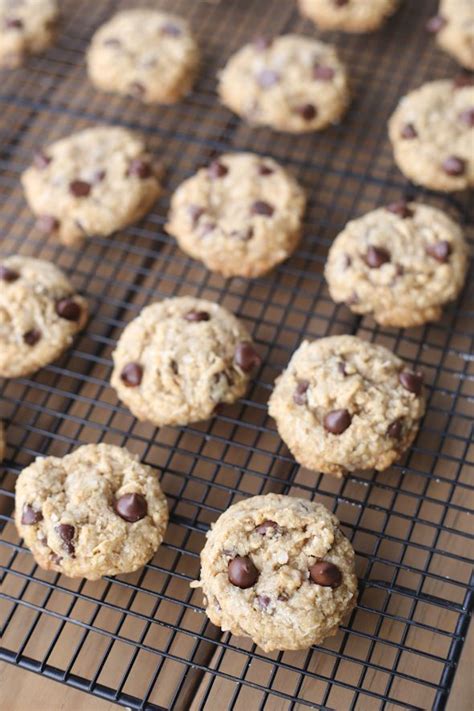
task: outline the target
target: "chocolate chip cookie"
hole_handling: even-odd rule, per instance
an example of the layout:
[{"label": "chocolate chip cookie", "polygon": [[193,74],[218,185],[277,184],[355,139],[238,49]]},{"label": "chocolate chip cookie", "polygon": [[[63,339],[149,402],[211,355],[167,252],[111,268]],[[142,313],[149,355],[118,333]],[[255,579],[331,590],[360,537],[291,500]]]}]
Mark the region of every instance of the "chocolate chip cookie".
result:
[{"label": "chocolate chip cookie", "polygon": [[399,5],[399,0],[299,0],[300,11],[311,20],[322,30],[338,30],[351,33],[363,33],[375,31],[385,23],[386,19],[396,11]]},{"label": "chocolate chip cookie", "polygon": [[42,232],[56,236],[65,244],[72,245],[91,235],[106,236],[138,220],[146,214],[156,200],[161,190],[156,170],[141,138],[126,129],[108,126],[86,129],[54,143],[38,152],[32,165],[21,175],[27,201],[37,218],[37,226]]},{"label": "chocolate chip cookie", "polygon": [[435,34],[438,45],[467,69],[474,70],[474,5],[472,0],[441,0],[438,13],[427,22],[427,30]]},{"label": "chocolate chip cookie", "polygon": [[207,542],[201,553],[201,579],[191,585],[202,588],[206,613],[212,623],[233,634],[248,636],[265,651],[306,649],[335,634],[339,625],[356,604],[357,582],[354,566],[354,549],[340,530],[338,520],[322,504],[284,495],[268,494],[250,498],[233,505],[222,514],[207,535]]},{"label": "chocolate chip cookie", "polygon": [[96,31],[87,55],[88,73],[95,86],[102,90],[135,97],[148,104],[159,103],[170,104],[178,101],[191,89],[197,70],[199,59],[199,52],[186,21],[178,16],[147,9],[135,9],[120,12]]},{"label": "chocolate chip cookie", "polygon": [[385,470],[413,443],[425,408],[422,373],[413,370],[386,348],[366,342],[354,336],[345,335],[325,338],[312,342],[304,341],[293,355],[287,368],[277,380],[269,402],[269,413],[276,421],[279,433],[299,464],[310,469],[340,477],[347,472],[370,469]]},{"label": "chocolate chip cookie", "polygon": [[255,277],[265,273],[288,257],[294,250],[299,242],[305,203],[305,194],[294,178],[272,159],[249,153],[223,155],[185,181],[173,195],[167,229],[177,240],[181,248],[191,256],[204,262],[207,268],[228,277],[232,276]]},{"label": "chocolate chip cookie", "polygon": [[232,403],[245,394],[252,370],[261,363],[245,327],[229,312],[215,303],[191,297],[177,297],[147,306],[124,330],[113,354],[114,366],[111,382],[119,397],[139,420],[149,421],[157,426],[186,424],[207,419],[214,414],[217,406],[222,403]]},{"label": "chocolate chip cookie", "polygon": [[103,576],[132,572],[143,566],[153,555],[161,543],[167,527],[168,513],[166,500],[158,482],[157,472],[141,462],[125,448],[104,444],[83,445],[65,457],[40,457],[20,473],[16,484],[15,521],[19,534],[30,549],[36,561],[42,568],[59,572],[71,577],[82,577],[95,580]]},{"label": "chocolate chip cookie", "polygon": [[344,302],[356,314],[371,314],[377,322],[385,326],[410,327],[441,318],[443,305],[456,298],[464,283],[468,262],[467,246],[460,226],[442,211],[419,203],[400,201],[378,209],[348,223],[332,244],[325,270],[331,296],[337,303]]},{"label": "chocolate chip cookie", "polygon": [[54,264],[42,260],[14,255],[0,261],[0,376],[8,378],[18,377],[32,373],[55,360],[71,343],[74,337],[85,325],[88,313],[87,304],[84,298],[78,295],[67,278]]},{"label": "chocolate chip cookie", "polygon": [[255,125],[269,126],[279,131],[302,133],[319,130],[339,121],[348,107],[350,96],[347,74],[344,66],[340,60],[334,47],[308,37],[296,35],[287,35],[269,39],[260,38],[242,48],[230,58],[219,78],[219,95],[225,105],[248,122]]},{"label": "chocolate chip cookie", "polygon": [[464,190],[474,186],[474,86],[470,80],[460,76],[458,80],[439,80],[427,83],[405,96],[400,102],[389,122],[389,133],[398,167],[413,182],[435,190],[446,192]]},{"label": "chocolate chip cookie", "polygon": [[0,0],[0,68],[17,68],[23,64],[28,55],[41,53],[53,43],[56,35],[56,29],[59,12],[56,0]]}]

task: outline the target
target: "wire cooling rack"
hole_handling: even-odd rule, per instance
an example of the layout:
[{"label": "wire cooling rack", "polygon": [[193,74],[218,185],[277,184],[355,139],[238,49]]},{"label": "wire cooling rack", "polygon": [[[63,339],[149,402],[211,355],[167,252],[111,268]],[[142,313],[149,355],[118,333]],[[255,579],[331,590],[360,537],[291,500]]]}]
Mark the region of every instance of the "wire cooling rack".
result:
[{"label": "wire cooling rack", "polygon": [[[401,94],[429,79],[454,75],[458,70],[423,31],[426,19],[435,12],[435,1],[409,0],[383,30],[368,37],[326,36],[337,44],[352,74],[356,99],[343,123],[320,134],[296,137],[246,127],[216,102],[215,75],[229,54],[254,35],[295,31],[315,35],[314,27],[300,18],[291,0],[224,0],[219,3],[179,0],[140,2],[187,15],[205,54],[201,74],[195,92],[178,106],[145,108],[135,101],[101,95],[87,83],[83,55],[93,31],[117,8],[136,5],[132,2],[64,0],[62,31],[56,46],[21,70],[0,74],[0,222],[2,254],[18,252],[56,261],[91,302],[92,318],[86,330],[59,360],[34,376],[1,383],[1,416],[6,420],[9,444],[1,481],[3,660],[134,709],[259,709],[322,708],[347,709],[444,708],[468,626],[472,540],[469,506],[472,489],[473,448],[470,433],[474,371],[472,353],[472,273],[463,294],[438,323],[407,331],[380,328],[369,318],[359,319],[331,301],[321,274],[329,244],[348,219],[409,192],[443,208],[468,225],[468,201],[463,195],[439,196],[409,187],[393,164],[385,125]],[[322,647],[303,652],[264,654],[245,639],[237,639],[212,627],[203,613],[200,594],[188,587],[199,571],[199,555],[209,523],[238,498],[272,490],[319,499],[337,514],[356,549],[361,598],[346,627]],[[366,472],[339,481],[300,469],[281,442],[265,408],[272,383],[302,339],[350,332],[387,346],[426,374],[429,409],[417,440],[405,459],[384,473]],[[171,521],[164,544],[149,565],[135,574],[93,582],[72,580],[39,569],[16,535],[11,517],[15,477],[37,455],[68,453],[79,444],[103,441],[127,446],[158,470],[170,504]],[[205,424],[158,430],[135,421],[110,390],[111,352],[123,327],[150,301],[182,293],[212,298],[237,313],[253,333],[264,362],[246,398]],[[163,230],[170,194],[179,183],[218,152],[243,149],[271,155],[289,167],[308,190],[310,197],[303,240],[296,254],[266,278],[250,281],[219,278],[184,256]],[[92,239],[76,250],[37,235],[19,186],[19,177],[37,147],[94,123],[114,123],[140,130],[168,167],[166,193],[145,221],[109,238]]]}]

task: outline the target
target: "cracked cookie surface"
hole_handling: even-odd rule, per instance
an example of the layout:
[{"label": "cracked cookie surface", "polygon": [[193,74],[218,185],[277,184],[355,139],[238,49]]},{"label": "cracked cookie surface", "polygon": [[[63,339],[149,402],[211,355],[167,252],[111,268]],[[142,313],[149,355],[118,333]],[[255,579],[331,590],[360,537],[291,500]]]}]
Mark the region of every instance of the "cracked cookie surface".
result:
[{"label": "cracked cookie surface", "polygon": [[190,90],[195,77],[199,60],[199,52],[186,21],[175,15],[144,9],[134,9],[118,13],[95,33],[87,55],[88,70],[90,78],[96,87],[103,90],[132,96],[146,103],[173,103],[178,101]]},{"label": "cracked cookie surface", "polygon": [[249,153],[223,155],[182,183],[173,196],[167,229],[177,240],[180,247],[191,256],[204,262],[207,268],[228,277],[232,276],[255,277],[265,273],[288,257],[295,250],[300,238],[305,202],[304,192],[293,177],[273,159]]},{"label": "cracked cookie surface", "polygon": [[85,325],[88,313],[87,304],[84,298],[78,295],[69,281],[60,269],[50,262],[38,259],[14,255],[0,261],[0,376],[11,378],[30,374],[53,361],[71,344],[74,337]]},{"label": "cracked cookie surface", "polygon": [[28,204],[37,218],[37,226],[40,231],[56,236],[65,244],[74,245],[90,235],[106,236],[138,220],[145,215],[159,196],[161,189],[156,170],[141,138],[126,129],[110,126],[87,129],[55,142],[38,152],[32,165],[22,174],[22,182]]},{"label": "cracked cookie surface", "polygon": [[287,368],[277,380],[269,402],[269,414],[276,420],[278,432],[299,464],[310,469],[340,477],[348,471],[371,469],[384,470],[400,457],[414,440],[425,408],[421,373],[412,371],[409,366],[386,348],[366,342],[354,336],[345,335],[323,338],[313,342],[304,341],[293,355]]},{"label": "cracked cookie surface", "polygon": [[248,636],[265,651],[305,649],[336,633],[339,625],[356,603],[357,583],[354,567],[354,552],[350,543],[340,530],[338,520],[323,505],[302,499],[276,494],[269,494],[246,499],[229,507],[212,526],[201,554],[201,579],[191,585],[202,588],[206,613],[212,623],[233,634]]},{"label": "cracked cookie surface", "polygon": [[435,34],[438,45],[468,70],[474,70],[474,6],[471,0],[441,0],[437,14],[428,21],[427,29]]},{"label": "cracked cookie surface", "polygon": [[456,298],[464,283],[468,262],[467,246],[460,226],[441,210],[418,203],[398,202],[371,212],[348,223],[331,245],[325,269],[325,274],[333,301],[346,303],[353,312],[359,314],[372,314],[376,321],[384,326],[411,327],[441,318],[443,305]]},{"label": "cracked cookie surface", "polygon": [[118,396],[138,419],[151,422],[157,426],[170,425],[182,425],[207,419],[214,415],[218,404],[232,403],[245,394],[251,371],[261,363],[247,331],[235,316],[216,303],[192,297],[176,297],[149,305],[124,329],[113,355],[114,366],[111,383]]},{"label": "cracked cookie surface", "polygon": [[0,68],[16,68],[22,65],[29,54],[38,54],[48,48],[54,41],[56,34],[56,26],[59,15],[57,0],[0,0]]},{"label": "cracked cookie surface", "polygon": [[400,0],[350,0],[299,0],[299,5],[301,12],[316,24],[319,29],[329,31],[338,30],[351,33],[362,33],[375,31],[385,23],[386,19],[394,13],[400,4]]},{"label": "cracked cookie surface", "polygon": [[18,532],[30,549],[37,563],[43,568],[56,571],[71,577],[82,577],[94,580],[103,576],[131,572],[143,566],[153,555],[161,543],[167,526],[168,512],[166,500],[160,488],[156,471],[140,462],[137,457],[124,448],[103,444],[82,446],[65,457],[40,457],[22,471],[17,481],[15,519]]}]

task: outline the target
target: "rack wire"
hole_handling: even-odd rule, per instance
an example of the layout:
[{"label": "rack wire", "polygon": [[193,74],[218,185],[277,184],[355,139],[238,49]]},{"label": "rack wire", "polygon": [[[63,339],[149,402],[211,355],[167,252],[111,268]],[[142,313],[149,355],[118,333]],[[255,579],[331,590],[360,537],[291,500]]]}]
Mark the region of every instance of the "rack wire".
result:
[{"label": "rack wire", "polygon": [[[445,708],[467,629],[472,600],[470,498],[473,491],[472,400],[474,392],[472,268],[464,291],[439,322],[407,331],[380,328],[369,318],[357,318],[331,301],[321,274],[329,244],[348,219],[409,193],[442,207],[465,224],[472,244],[467,197],[441,196],[409,186],[394,166],[385,125],[401,94],[429,79],[454,75],[458,70],[422,30],[436,8],[434,0],[407,0],[383,30],[368,37],[325,36],[336,43],[353,76],[355,101],[343,123],[315,136],[288,136],[246,126],[217,103],[214,76],[229,55],[255,34],[317,33],[289,0],[236,0],[214,3],[180,0],[140,2],[188,16],[204,53],[201,75],[194,92],[178,106],[142,108],[136,101],[100,95],[87,81],[83,55],[93,31],[118,8],[137,5],[127,1],[64,0],[61,33],[56,46],[21,70],[0,74],[0,225],[3,254],[18,252],[52,260],[65,269],[90,302],[92,317],[87,329],[58,361],[33,376],[0,383],[1,416],[7,424],[8,448],[0,488],[3,646],[3,660],[134,709],[278,709],[303,708],[346,709]],[[356,549],[361,598],[347,625],[323,646],[304,652],[264,654],[251,643],[214,628],[203,613],[200,593],[188,588],[199,572],[199,555],[209,523],[241,497],[275,490],[320,500],[336,513]],[[348,332],[387,346],[426,374],[429,409],[415,444],[403,460],[386,472],[356,473],[340,481],[298,468],[279,438],[265,406],[273,381],[302,339]],[[17,536],[11,518],[16,476],[36,455],[68,453],[79,444],[103,441],[127,446],[158,471],[170,504],[171,520],[164,544],[151,562],[137,573],[93,582],[73,580],[39,569]],[[247,397],[208,422],[183,428],[156,428],[136,422],[110,389],[111,352],[122,329],[149,301],[180,294],[198,295],[224,304],[246,322],[264,359]],[[291,169],[310,192],[303,242],[295,255],[266,278],[256,280],[222,279],[186,257],[163,230],[171,190],[216,153],[246,149],[273,156]],[[80,249],[67,248],[36,234],[19,186],[19,177],[36,147],[95,123],[114,123],[141,131],[168,167],[165,195],[143,222],[108,238],[92,238]]]}]

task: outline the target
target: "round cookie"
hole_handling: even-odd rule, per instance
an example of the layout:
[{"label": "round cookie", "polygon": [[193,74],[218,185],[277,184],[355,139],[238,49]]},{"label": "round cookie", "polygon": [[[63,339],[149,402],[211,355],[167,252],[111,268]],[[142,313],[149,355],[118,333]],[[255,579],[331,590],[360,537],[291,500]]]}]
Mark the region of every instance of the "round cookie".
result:
[{"label": "round cookie", "polygon": [[57,22],[59,15],[57,0],[0,0],[0,68],[16,68],[22,65],[29,54],[38,54],[45,50],[54,42]]},{"label": "round cookie", "polygon": [[114,366],[111,382],[118,396],[138,419],[151,422],[157,426],[170,425],[182,425],[207,419],[215,414],[216,407],[221,403],[233,403],[246,392],[251,370],[260,364],[260,359],[254,349],[249,334],[236,318],[224,308],[212,302],[191,297],[179,297],[148,305],[124,330],[113,353]]},{"label": "round cookie", "polygon": [[191,587],[202,587],[207,615],[212,623],[233,634],[248,636],[265,651],[306,649],[335,634],[339,625],[356,604],[357,582],[354,566],[354,549],[340,530],[338,520],[323,505],[302,499],[276,494],[267,494],[246,499],[229,507],[219,518],[207,535],[207,541],[201,553],[201,579]]},{"label": "round cookie", "polygon": [[384,470],[400,457],[413,441],[425,409],[425,401],[422,390],[422,374],[411,370],[396,356],[386,348],[369,343],[354,336],[346,335],[325,338],[312,342],[304,341],[293,355],[287,368],[277,380],[269,402],[269,413],[276,421],[279,433],[299,464],[310,469],[340,477],[347,472],[369,469]]},{"label": "round cookie", "polygon": [[178,16],[146,9],[135,9],[117,13],[94,34],[87,56],[89,77],[96,87],[102,90],[135,97],[148,104],[159,103],[170,104],[178,101],[191,89],[197,70],[199,59],[198,48],[192,36],[187,22]]},{"label": "round cookie", "polygon": [[42,568],[59,572],[71,577],[82,577],[95,580],[103,576],[132,572],[143,566],[153,555],[163,540],[168,520],[167,503],[159,485],[156,471],[141,462],[125,448],[104,444],[83,445],[65,457],[40,457],[20,473],[16,485],[15,520],[18,532],[30,549],[36,561]]},{"label": "round cookie", "polygon": [[436,35],[436,40],[439,46],[467,69],[474,70],[474,6],[471,0],[441,0],[439,7],[439,13],[430,19],[427,25],[427,29]]},{"label": "round cookie", "polygon": [[345,112],[350,100],[350,95],[346,70],[333,47],[312,38],[296,35],[284,35],[271,40],[260,38],[242,48],[230,58],[220,75],[218,91],[222,101],[226,106],[251,124],[269,126],[279,131],[302,133],[320,130],[332,123],[337,123]]},{"label": "round cookie", "polygon": [[443,212],[430,206],[417,203],[397,202],[370,212],[362,217],[348,223],[331,245],[325,269],[325,274],[333,301],[346,303],[355,314],[371,314],[380,325],[398,327],[411,327],[441,318],[443,305],[456,298],[464,283],[468,262],[468,251],[460,226]]},{"label": "round cookie", "polygon": [[73,245],[90,235],[106,236],[138,220],[146,214],[162,191],[150,157],[140,137],[123,128],[110,126],[86,129],[54,143],[36,154],[33,165],[21,175],[27,201],[37,218],[37,227],[43,232],[56,235],[64,244]]},{"label": "round cookie", "polygon": [[375,31],[385,23],[386,19],[396,11],[399,5],[399,0],[299,0],[300,12],[314,22],[320,30],[328,31],[337,30],[350,33],[363,33]]},{"label": "round cookie", "polygon": [[14,255],[0,261],[0,376],[11,378],[30,374],[55,360],[71,344],[74,337],[86,324],[88,313],[87,304],[84,298],[78,295],[65,275],[52,263],[42,260]]},{"label": "round cookie", "polygon": [[401,101],[389,121],[389,133],[398,167],[413,182],[435,190],[446,192],[463,190],[474,186],[474,86],[467,78],[461,77],[457,80],[439,80],[427,83],[405,96]]},{"label": "round cookie", "polygon": [[294,250],[299,242],[305,205],[305,194],[294,178],[272,159],[249,153],[225,154],[185,181],[173,195],[167,229],[177,240],[181,248],[189,255],[204,262],[207,268],[228,277],[232,276],[255,277],[265,273],[288,257]]}]

